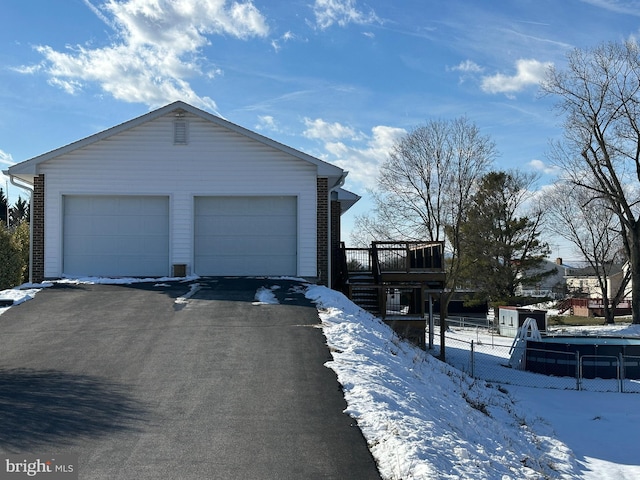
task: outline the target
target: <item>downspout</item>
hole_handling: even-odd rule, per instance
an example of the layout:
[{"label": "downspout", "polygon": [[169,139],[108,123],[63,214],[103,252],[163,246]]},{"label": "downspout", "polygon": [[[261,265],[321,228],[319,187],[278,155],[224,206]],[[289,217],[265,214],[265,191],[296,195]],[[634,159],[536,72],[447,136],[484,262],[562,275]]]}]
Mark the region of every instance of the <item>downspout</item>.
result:
[{"label": "downspout", "polygon": [[30,192],[29,197],[29,211],[30,215],[29,220],[29,283],[32,283],[33,279],[33,210],[33,186],[26,183],[16,183],[20,180],[17,179],[8,172],[8,170],[1,172],[7,176],[8,176],[11,184],[19,188],[26,190]]},{"label": "downspout", "polygon": [[346,178],[349,172],[344,170],[339,179],[333,187],[329,189],[328,194],[328,226],[327,230],[328,234],[327,245],[329,246],[328,251],[328,265],[327,280],[328,288],[332,288],[332,274],[333,246],[331,241],[332,239],[332,196],[333,192],[340,188],[344,185]]}]

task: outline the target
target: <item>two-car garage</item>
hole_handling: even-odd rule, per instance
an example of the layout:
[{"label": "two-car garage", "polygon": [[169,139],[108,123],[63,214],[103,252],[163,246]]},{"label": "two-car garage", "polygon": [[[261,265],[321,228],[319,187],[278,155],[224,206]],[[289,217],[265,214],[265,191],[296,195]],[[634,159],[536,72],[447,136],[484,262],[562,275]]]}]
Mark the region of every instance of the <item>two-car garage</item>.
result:
[{"label": "two-car garage", "polygon": [[189,275],[212,276],[292,276],[314,279],[328,286],[336,274],[332,254],[340,245],[340,218],[360,197],[342,189],[347,172],[343,169],[183,102],[178,101],[9,167],[10,180],[31,190],[30,279],[34,282],[64,277],[104,276],[113,277],[156,277]]},{"label": "two-car garage", "polygon": [[[171,270],[170,239],[170,196],[136,196],[64,195],[63,200],[64,205],[63,232],[63,271],[65,275],[118,276],[167,276]],[[193,272],[201,276],[228,275],[250,276],[263,275],[297,275],[297,198],[293,196],[199,196],[193,198]]]}]

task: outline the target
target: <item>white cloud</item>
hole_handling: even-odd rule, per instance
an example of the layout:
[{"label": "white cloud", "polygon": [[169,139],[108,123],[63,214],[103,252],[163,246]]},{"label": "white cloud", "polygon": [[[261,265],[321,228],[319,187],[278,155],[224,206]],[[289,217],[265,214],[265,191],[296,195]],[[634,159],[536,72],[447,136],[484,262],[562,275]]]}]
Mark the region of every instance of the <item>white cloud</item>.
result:
[{"label": "white cloud", "polygon": [[608,10],[618,13],[640,16],[640,3],[636,0],[582,0],[583,2]]},{"label": "white cloud", "polygon": [[295,39],[297,37],[290,31],[288,31],[281,35],[279,39],[274,39],[270,42],[273,48],[276,52],[279,52],[281,48],[281,43],[283,42],[287,42]]},{"label": "white cloud", "polygon": [[304,122],[307,128],[303,133],[306,138],[322,140],[326,142],[333,140],[345,138],[356,139],[360,136],[351,127],[345,126],[337,122],[331,123],[325,121],[319,118],[314,120],[305,117]]},{"label": "white cloud", "polygon": [[529,165],[535,170],[541,172],[545,174],[554,175],[560,171],[558,167],[550,165],[545,164],[542,160],[534,159],[529,162]]},{"label": "white cloud", "polygon": [[479,73],[483,71],[483,67],[480,66],[474,62],[470,60],[465,60],[456,66],[449,68],[453,71],[458,71],[466,73]]},{"label": "white cloud", "polygon": [[500,73],[492,76],[487,76],[483,77],[481,85],[482,90],[488,93],[500,93],[511,94],[522,90],[529,86],[538,84],[543,80],[546,70],[553,64],[550,62],[542,62],[532,59],[521,59],[516,62],[516,74],[511,76]]},{"label": "white cloud", "polygon": [[277,122],[272,115],[263,115],[258,117],[258,124],[254,127],[258,130],[266,130],[274,132],[279,132],[280,128]]},{"label": "white cloud", "polygon": [[376,126],[371,129],[371,136],[359,138],[364,141],[364,145],[354,144],[350,145],[342,141],[326,141],[324,147],[328,155],[323,155],[327,160],[349,172],[348,181],[357,183],[366,188],[371,188],[375,187],[381,163],[387,159],[390,151],[398,140],[407,133],[404,129],[386,126]]},{"label": "white cloud", "polygon": [[[266,36],[269,30],[264,17],[250,1],[227,4],[227,0],[130,0],[122,2],[109,0],[99,9],[85,0],[86,4],[109,25],[115,26],[119,39],[112,45],[102,48],[88,48],[79,46],[60,53],[49,46],[38,46],[37,50],[44,58],[44,62],[36,67],[26,66],[18,69],[24,73],[44,72],[49,75],[51,83],[60,87],[71,94],[79,92],[86,84],[94,82],[117,99],[129,102],[141,102],[153,107],[179,99],[216,111],[215,102],[208,97],[200,97],[192,89],[186,79],[201,74],[199,50],[209,44],[208,35],[227,35],[243,39]],[[219,74],[218,70],[211,68],[206,75]]]},{"label": "white cloud", "polygon": [[2,169],[4,165],[5,166],[10,166],[14,164],[15,163],[13,159],[11,154],[7,153],[0,149],[0,169]]},{"label": "white cloud", "polygon": [[343,27],[351,23],[363,25],[380,21],[372,9],[369,13],[365,13],[357,9],[355,0],[315,0],[313,8],[316,20],[316,25],[321,29],[325,29],[335,24]]},{"label": "white cloud", "polygon": [[115,26],[113,22],[107,17],[103,14],[101,10],[94,5],[88,0],[83,0],[83,1],[88,8],[104,23],[110,27],[115,29]]},{"label": "white cloud", "polygon": [[11,154],[7,153],[0,149],[0,181],[3,183],[0,186],[3,190],[8,190],[5,185],[8,181],[8,177],[3,174],[1,170],[4,170],[15,163],[13,159]]}]

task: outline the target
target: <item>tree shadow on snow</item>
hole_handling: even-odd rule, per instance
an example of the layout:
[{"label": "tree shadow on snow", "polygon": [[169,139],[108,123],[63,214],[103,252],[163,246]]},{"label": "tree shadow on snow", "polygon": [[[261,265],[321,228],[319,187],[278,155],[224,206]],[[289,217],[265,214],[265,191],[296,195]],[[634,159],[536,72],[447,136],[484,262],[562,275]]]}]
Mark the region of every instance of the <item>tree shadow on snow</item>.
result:
[{"label": "tree shadow on snow", "polygon": [[147,410],[127,392],[125,386],[106,382],[99,378],[53,370],[12,369],[0,371],[0,447],[9,451],[29,451],[44,445],[57,445],[74,443],[82,439],[93,438],[124,431],[137,431],[148,414]]}]

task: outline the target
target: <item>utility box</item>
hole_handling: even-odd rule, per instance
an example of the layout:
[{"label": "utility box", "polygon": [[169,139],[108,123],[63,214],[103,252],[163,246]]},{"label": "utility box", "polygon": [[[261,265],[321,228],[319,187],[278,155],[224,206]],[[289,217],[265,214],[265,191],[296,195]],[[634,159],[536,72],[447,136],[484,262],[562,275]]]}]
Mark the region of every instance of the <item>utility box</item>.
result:
[{"label": "utility box", "polygon": [[506,306],[500,306],[496,326],[500,335],[510,337],[514,337],[518,334],[518,329],[522,326],[527,318],[531,318],[535,320],[539,331],[542,333],[546,332],[547,325],[546,310],[533,309],[524,307]]}]

